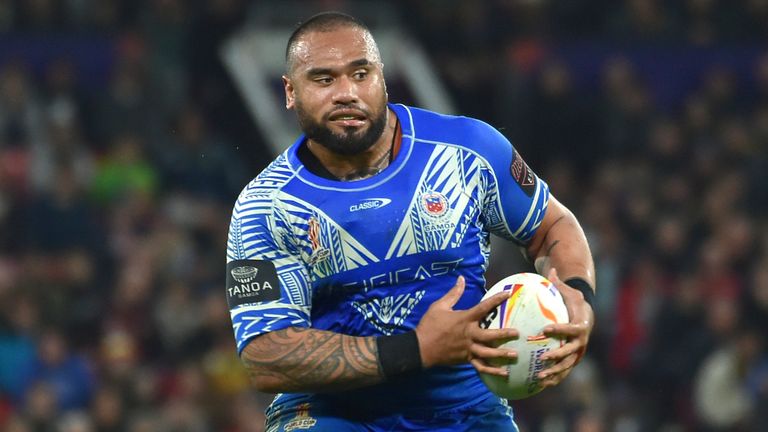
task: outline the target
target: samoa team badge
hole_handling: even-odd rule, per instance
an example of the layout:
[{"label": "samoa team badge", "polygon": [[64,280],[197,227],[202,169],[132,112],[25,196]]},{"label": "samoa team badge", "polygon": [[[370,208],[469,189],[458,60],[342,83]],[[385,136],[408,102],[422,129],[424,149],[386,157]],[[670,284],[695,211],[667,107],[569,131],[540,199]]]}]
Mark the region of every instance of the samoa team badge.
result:
[{"label": "samoa team badge", "polygon": [[445,215],[448,210],[448,202],[445,196],[438,192],[427,192],[422,195],[421,200],[422,208],[426,213],[428,215],[436,218]]}]

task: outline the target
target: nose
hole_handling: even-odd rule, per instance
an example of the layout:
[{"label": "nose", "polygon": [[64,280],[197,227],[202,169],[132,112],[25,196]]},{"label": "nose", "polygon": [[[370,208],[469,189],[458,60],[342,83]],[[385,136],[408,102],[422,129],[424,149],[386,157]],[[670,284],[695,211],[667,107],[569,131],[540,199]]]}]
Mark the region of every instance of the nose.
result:
[{"label": "nose", "polygon": [[341,104],[345,105],[347,104],[356,103],[358,100],[357,84],[353,80],[346,76],[341,76],[336,82],[336,89],[333,102],[336,104]]}]

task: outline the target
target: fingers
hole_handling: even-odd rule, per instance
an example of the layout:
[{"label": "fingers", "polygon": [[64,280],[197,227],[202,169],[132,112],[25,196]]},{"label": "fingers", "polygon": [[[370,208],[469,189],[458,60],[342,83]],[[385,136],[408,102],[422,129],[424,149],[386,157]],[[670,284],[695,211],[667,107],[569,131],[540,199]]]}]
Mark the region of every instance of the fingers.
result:
[{"label": "fingers", "polygon": [[469,362],[475,367],[475,369],[479,372],[487,374],[492,375],[503,377],[508,376],[508,370],[504,367],[495,367],[487,365],[486,363],[479,359],[473,359]]},{"label": "fingers", "polygon": [[565,370],[558,373],[554,373],[550,375],[548,375],[544,378],[539,381],[541,386],[544,388],[552,387],[557,385],[565,379],[570,373],[574,369],[569,368]]},{"label": "fingers", "polygon": [[499,359],[508,361],[517,358],[516,352],[502,348],[495,348],[480,344],[473,344],[470,348],[472,358],[476,358],[484,360]]},{"label": "fingers", "polygon": [[560,281],[557,274],[557,270],[553,267],[552,267],[549,272],[547,278],[549,281],[557,285]]},{"label": "fingers", "polygon": [[488,315],[491,311],[509,298],[511,294],[511,291],[505,291],[496,294],[482,301],[467,311],[471,320],[478,321]]},{"label": "fingers", "polygon": [[489,345],[503,343],[513,339],[517,339],[519,336],[519,332],[515,329],[511,328],[499,329],[483,329],[478,326],[471,330],[470,335],[473,341]]},{"label": "fingers", "polygon": [[560,348],[548,352],[542,355],[541,359],[546,362],[553,362],[550,366],[538,373],[541,385],[545,388],[557,385],[568,376],[573,369],[579,362],[583,348],[582,343],[570,342]]},{"label": "fingers", "polygon": [[463,294],[465,286],[465,280],[463,276],[459,276],[456,283],[442,298],[438,299],[435,303],[440,304],[450,309],[452,309],[459,300]]},{"label": "fingers", "polygon": [[575,323],[564,323],[560,324],[547,325],[543,330],[544,334],[550,337],[555,337],[565,339],[569,339],[584,336],[587,330],[586,323],[579,324]]},{"label": "fingers", "polygon": [[544,361],[550,361],[559,362],[571,355],[580,353],[583,346],[581,343],[575,342],[569,342],[564,345],[560,348],[554,349],[542,355],[541,359]]},{"label": "fingers", "polygon": [[542,385],[555,385],[562,381],[573,369],[577,363],[578,357],[576,354],[572,354],[565,357],[561,360],[550,367],[538,373],[538,377],[541,381]]}]

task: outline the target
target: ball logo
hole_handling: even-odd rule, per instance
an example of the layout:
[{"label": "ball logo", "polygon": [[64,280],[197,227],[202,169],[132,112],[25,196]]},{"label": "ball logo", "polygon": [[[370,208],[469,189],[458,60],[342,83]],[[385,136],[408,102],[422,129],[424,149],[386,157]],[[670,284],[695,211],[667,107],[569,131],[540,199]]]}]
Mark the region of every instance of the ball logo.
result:
[{"label": "ball logo", "polygon": [[423,194],[421,198],[422,206],[426,213],[428,215],[432,217],[439,217],[444,215],[448,210],[448,202],[445,196],[438,192],[428,192]]},{"label": "ball logo", "polygon": [[517,301],[520,295],[521,289],[523,288],[523,284],[515,283],[517,284],[511,284],[505,285],[502,291],[512,291],[512,293],[508,299],[500,305],[500,313],[501,317],[500,324],[500,328],[504,328],[508,325],[512,312]]},{"label": "ball logo", "polygon": [[243,283],[247,283],[252,281],[256,276],[258,272],[257,268],[250,266],[241,266],[233,268],[230,272],[233,278],[238,282]]},{"label": "ball logo", "polygon": [[542,316],[546,319],[556,324],[558,323],[557,317],[554,312],[542,303],[541,299],[537,296],[536,299]]},{"label": "ball logo", "polygon": [[516,283],[518,284],[511,284],[505,285],[502,291],[512,291],[510,297],[497,308],[493,309],[480,323],[480,327],[486,329],[490,328],[494,320],[498,317],[498,328],[505,328],[509,322],[511,314],[518,299],[522,288],[523,288],[523,284]]}]

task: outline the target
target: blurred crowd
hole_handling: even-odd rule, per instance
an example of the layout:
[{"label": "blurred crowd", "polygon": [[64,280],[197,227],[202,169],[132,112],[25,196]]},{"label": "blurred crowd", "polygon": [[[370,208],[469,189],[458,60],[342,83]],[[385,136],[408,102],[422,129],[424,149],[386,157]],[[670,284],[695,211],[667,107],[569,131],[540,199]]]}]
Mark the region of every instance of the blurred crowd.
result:
[{"label": "blurred crowd", "polygon": [[[64,34],[109,41],[111,65],[103,81],[83,73],[77,61],[63,52],[41,61],[0,44],[0,294],[0,430],[18,432],[263,431],[263,410],[271,397],[252,391],[236,356],[223,289],[226,234],[231,206],[241,187],[272,158],[219,59],[216,47],[246,21],[250,4],[243,0],[36,0],[0,1],[0,36],[23,41],[53,40]],[[662,0],[492,0],[391,1],[429,54],[463,114],[479,117],[500,128],[583,224],[595,255],[598,276],[597,325],[586,359],[561,386],[514,405],[522,431],[768,431],[768,173],[768,53],[754,57],[747,75],[716,64],[691,79],[690,91],[663,105],[645,73],[621,49],[672,45],[695,48],[757,46],[768,41],[768,1]],[[578,39],[614,44],[617,54],[603,60],[593,86],[578,86],[573,65],[558,57],[556,47]],[[524,268],[517,251],[496,240],[488,281]],[[319,9],[352,10],[358,1],[306,1],[308,14]]]}]

